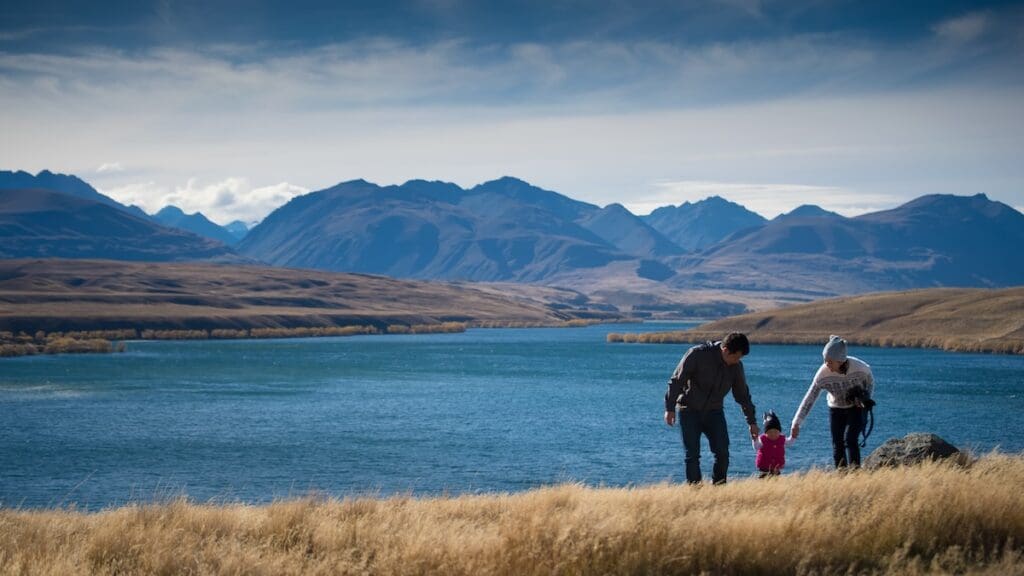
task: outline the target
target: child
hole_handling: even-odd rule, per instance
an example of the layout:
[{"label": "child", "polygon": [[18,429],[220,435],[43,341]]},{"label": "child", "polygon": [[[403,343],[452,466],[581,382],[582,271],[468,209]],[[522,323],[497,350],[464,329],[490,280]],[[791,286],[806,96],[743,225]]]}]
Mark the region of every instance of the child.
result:
[{"label": "child", "polygon": [[781,436],[781,423],[773,410],[764,414],[763,427],[765,431],[760,437],[753,439],[753,447],[757,451],[756,466],[760,472],[759,478],[763,478],[780,474],[785,464],[785,447],[793,444],[793,439]]}]

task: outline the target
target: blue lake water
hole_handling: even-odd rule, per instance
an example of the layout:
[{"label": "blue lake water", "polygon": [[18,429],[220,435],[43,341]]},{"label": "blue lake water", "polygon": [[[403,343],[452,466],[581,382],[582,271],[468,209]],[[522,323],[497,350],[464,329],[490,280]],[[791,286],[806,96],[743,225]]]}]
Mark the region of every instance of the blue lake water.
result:
[{"label": "blue lake water", "polygon": [[[123,354],[42,356],[0,360],[0,506],[25,508],[67,506],[94,509],[185,494],[198,501],[258,503],[316,492],[340,496],[406,493],[429,495],[523,490],[568,481],[608,487],[683,480],[683,458],[678,428],[668,428],[662,421],[665,382],[685,349],[684,345],[607,344],[606,333],[672,329],[680,325],[648,324],[549,329],[479,329],[460,334],[370,336],[276,340],[169,342],[131,342]],[[864,455],[887,438],[918,431],[935,432],[958,446],[980,451],[1024,452],[1024,357],[951,353],[929,350],[851,347],[851,353],[872,365],[876,378],[876,425]],[[786,428],[820,361],[820,346],[756,345],[744,362],[757,410],[776,409]],[[798,440],[787,452],[787,472],[831,465],[825,396],[821,395]],[[726,407],[732,441],[731,478],[752,475],[754,458],[739,407],[729,398]],[[709,476],[711,460],[705,443],[703,466]]]}]

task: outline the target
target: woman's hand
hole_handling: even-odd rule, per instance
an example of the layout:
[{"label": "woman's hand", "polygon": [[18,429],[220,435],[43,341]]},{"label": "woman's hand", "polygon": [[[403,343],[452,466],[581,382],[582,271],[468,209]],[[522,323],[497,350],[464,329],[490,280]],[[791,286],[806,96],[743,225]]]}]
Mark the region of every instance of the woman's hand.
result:
[{"label": "woman's hand", "polygon": [[797,439],[799,435],[800,428],[799,426],[794,424],[791,428],[791,430],[790,435],[793,440]]}]

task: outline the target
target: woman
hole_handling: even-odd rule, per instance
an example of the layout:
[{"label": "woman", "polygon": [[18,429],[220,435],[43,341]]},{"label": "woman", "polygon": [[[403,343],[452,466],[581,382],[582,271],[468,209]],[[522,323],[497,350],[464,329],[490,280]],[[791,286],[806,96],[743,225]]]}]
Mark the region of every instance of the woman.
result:
[{"label": "woman", "polygon": [[790,435],[794,440],[798,437],[800,428],[821,391],[825,389],[830,412],[830,422],[834,462],[837,469],[853,466],[860,467],[860,451],[857,439],[863,428],[864,406],[862,400],[869,397],[873,391],[874,381],[870,366],[857,358],[847,355],[847,342],[838,336],[832,335],[822,351],[824,362],[817,372],[794,417]]}]

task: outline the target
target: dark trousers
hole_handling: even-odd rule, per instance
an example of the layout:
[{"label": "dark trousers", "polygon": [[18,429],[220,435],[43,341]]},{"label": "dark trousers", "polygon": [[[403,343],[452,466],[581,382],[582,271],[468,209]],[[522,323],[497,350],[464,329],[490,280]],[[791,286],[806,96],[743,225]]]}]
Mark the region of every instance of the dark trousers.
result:
[{"label": "dark trousers", "polygon": [[713,474],[712,479],[715,484],[721,484],[726,482],[727,473],[729,462],[729,442],[728,431],[723,409],[716,410],[680,410],[678,414],[685,454],[686,476],[689,483],[693,484],[700,483],[702,479],[700,464],[700,438],[702,433],[707,437],[711,451],[714,456]]},{"label": "dark trousers", "polygon": [[834,461],[836,468],[843,468],[849,465],[859,467],[861,462],[858,438],[863,428],[863,409],[854,407],[852,408],[830,408],[830,422]]}]

